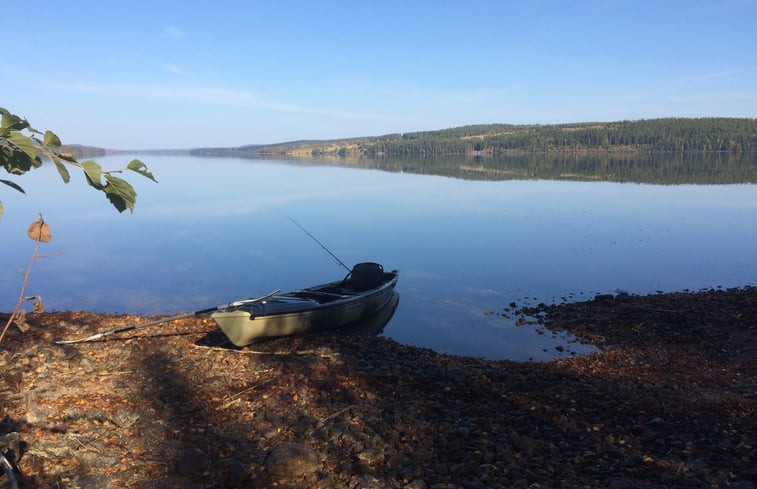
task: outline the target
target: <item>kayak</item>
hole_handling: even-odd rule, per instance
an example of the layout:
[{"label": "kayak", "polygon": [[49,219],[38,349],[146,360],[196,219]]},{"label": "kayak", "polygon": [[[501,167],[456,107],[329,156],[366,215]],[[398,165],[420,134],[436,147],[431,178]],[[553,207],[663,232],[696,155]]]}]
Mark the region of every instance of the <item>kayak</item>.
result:
[{"label": "kayak", "polygon": [[245,346],[259,339],[287,336],[340,328],[369,317],[381,310],[392,301],[399,274],[397,270],[385,271],[380,264],[368,262],[356,264],[344,279],[285,293],[277,293],[262,300],[249,302],[233,307],[218,310],[211,315],[220,328],[235,346]]}]

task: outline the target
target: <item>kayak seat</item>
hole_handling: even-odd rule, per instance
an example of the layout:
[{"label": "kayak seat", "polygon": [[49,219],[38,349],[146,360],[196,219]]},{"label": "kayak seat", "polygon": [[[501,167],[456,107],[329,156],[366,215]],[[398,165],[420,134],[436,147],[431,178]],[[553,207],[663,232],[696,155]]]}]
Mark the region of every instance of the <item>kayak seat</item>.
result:
[{"label": "kayak seat", "polygon": [[382,265],[371,262],[357,263],[352,269],[343,282],[344,286],[357,292],[366,291],[378,287],[381,283],[384,275],[384,271]]}]

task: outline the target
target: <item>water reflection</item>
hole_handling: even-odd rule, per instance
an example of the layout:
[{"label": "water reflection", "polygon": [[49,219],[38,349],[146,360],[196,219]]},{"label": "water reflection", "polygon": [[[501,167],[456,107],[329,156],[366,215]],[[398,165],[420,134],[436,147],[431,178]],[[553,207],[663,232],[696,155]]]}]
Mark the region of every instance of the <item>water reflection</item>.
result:
[{"label": "water reflection", "polygon": [[331,165],[427,175],[445,176],[470,180],[506,180],[533,179],[643,183],[663,185],[696,184],[740,184],[757,182],[757,156],[753,153],[679,153],[675,154],[659,153],[575,153],[560,152],[556,153],[521,154],[490,156],[481,155],[420,157],[410,158],[389,157],[379,158],[361,156],[323,159],[281,160],[287,164],[296,164],[305,166],[322,165]]},{"label": "water reflection", "polygon": [[400,295],[395,291],[389,301],[379,310],[367,317],[339,328],[340,333],[351,335],[374,336],[382,334],[386,326],[391,320],[398,307]]},{"label": "water reflection", "polygon": [[[87,190],[82,181],[61,185],[54,169],[33,172],[21,181],[28,194],[2,193],[5,215],[0,222],[0,310],[12,310],[20,283],[19,267],[27,264],[34,246],[25,233],[40,210],[52,228],[53,239],[41,252],[67,251],[64,255],[38,261],[26,292],[42,296],[48,308],[172,315],[267,293],[274,289],[295,290],[307,284],[333,281],[342,271],[338,265],[283,215],[293,216],[348,265],[371,260],[402,271],[398,287],[403,301],[382,333],[401,342],[459,354],[520,360],[552,358],[566,339],[538,333],[535,327],[515,327],[516,318],[501,315],[511,302],[524,305],[586,299],[621,288],[632,293],[749,285],[757,274],[757,188],[753,185],[666,186],[594,182],[539,180],[476,181],[400,172],[255,160],[144,156],[159,184],[132,178],[139,195],[135,214],[118,215],[99,193]],[[102,159],[103,167],[120,167],[131,158],[118,155]]]}]

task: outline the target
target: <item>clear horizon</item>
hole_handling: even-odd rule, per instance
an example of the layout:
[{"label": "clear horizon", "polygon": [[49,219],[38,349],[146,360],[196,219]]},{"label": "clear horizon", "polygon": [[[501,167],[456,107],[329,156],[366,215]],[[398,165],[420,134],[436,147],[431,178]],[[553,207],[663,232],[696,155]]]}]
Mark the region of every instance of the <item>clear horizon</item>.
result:
[{"label": "clear horizon", "polygon": [[219,147],[375,136],[488,123],[543,124],[649,119],[665,117],[757,117],[757,2],[746,0],[692,1],[552,1],[394,2],[371,3],[286,1],[263,5],[219,1],[210,6],[194,2],[132,2],[127,5],[87,1],[60,3],[44,0],[30,7],[17,3],[2,7],[4,22],[0,41],[6,48],[0,78],[0,105],[27,119],[39,130],[53,129],[65,143],[123,149]]}]

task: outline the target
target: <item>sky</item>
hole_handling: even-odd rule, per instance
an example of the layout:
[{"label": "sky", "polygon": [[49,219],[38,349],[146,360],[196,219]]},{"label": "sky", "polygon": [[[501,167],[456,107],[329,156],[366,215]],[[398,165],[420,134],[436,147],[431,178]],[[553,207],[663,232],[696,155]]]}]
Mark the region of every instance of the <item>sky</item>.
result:
[{"label": "sky", "polygon": [[304,139],[334,139],[438,129],[484,123],[541,124],[645,119],[661,117],[757,117],[757,0],[518,0],[252,1],[134,0],[118,1],[39,0],[34,2],[4,2],[0,9],[0,106],[28,119],[37,130],[54,130],[63,141],[119,149],[180,148],[265,144]]}]

